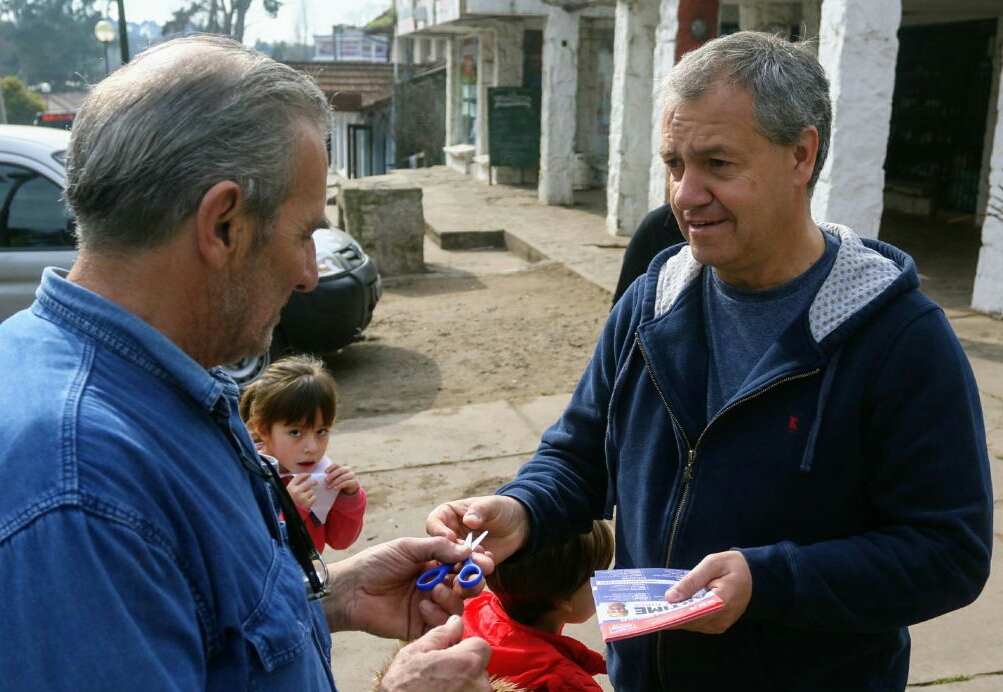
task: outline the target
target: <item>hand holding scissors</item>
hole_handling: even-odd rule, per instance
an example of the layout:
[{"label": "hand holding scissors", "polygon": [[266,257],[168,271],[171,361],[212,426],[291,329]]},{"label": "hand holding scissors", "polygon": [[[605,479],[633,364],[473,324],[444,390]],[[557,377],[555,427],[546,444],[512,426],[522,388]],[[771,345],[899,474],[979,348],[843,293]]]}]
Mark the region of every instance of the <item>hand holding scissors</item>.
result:
[{"label": "hand holding scissors", "polygon": [[[481,568],[474,563],[472,559],[473,551],[489,533],[485,530],[475,541],[472,533],[467,534],[464,545],[471,549],[471,556],[464,561],[457,577],[457,581],[461,587],[465,589],[474,587],[481,581],[483,574]],[[427,570],[421,574],[416,583],[417,588],[421,591],[430,591],[437,585],[443,582],[445,578],[453,569],[453,565],[442,564],[437,567]]]}]

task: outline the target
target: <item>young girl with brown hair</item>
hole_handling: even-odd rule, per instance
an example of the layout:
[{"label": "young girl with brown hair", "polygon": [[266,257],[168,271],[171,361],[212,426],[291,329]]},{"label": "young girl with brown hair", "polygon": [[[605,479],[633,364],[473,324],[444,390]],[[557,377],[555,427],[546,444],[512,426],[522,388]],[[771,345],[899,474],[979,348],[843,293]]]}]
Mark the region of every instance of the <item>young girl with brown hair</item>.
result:
[{"label": "young girl with brown hair", "polygon": [[295,355],[273,362],[262,375],[245,389],[240,400],[240,412],[261,452],[276,459],[282,476],[319,552],[323,551],[325,544],[337,549],[346,549],[357,539],[361,531],[367,497],[352,468],[331,461],[326,455],[329,435],[335,419],[337,398],[334,379],[319,359],[305,355]]}]

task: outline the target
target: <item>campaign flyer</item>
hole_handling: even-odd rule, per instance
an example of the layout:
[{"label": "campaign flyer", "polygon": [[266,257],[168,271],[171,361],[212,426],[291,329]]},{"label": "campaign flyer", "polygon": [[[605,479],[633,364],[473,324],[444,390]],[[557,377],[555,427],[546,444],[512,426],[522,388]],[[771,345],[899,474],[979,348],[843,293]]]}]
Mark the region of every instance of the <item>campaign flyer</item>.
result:
[{"label": "campaign flyer", "polygon": [[675,627],[718,610],[724,606],[723,602],[713,591],[701,590],[688,599],[677,603],[669,603],[664,600],[664,593],[686,574],[686,570],[662,568],[598,570],[590,581],[603,640],[607,642]]}]

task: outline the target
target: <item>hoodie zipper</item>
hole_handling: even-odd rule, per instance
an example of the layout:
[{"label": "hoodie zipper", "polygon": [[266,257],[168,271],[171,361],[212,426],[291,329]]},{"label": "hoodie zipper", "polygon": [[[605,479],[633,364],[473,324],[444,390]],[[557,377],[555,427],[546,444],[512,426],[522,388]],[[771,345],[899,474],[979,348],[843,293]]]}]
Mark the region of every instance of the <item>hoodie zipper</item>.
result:
[{"label": "hoodie zipper", "polygon": [[658,395],[670,418],[682,436],[688,449],[686,465],[684,469],[682,494],[676,511],[673,518],[665,563],[667,567],[670,563],[671,553],[674,546],[676,536],[681,519],[682,513],[688,501],[693,475],[693,470],[696,460],[696,445],[691,445],[688,436],[669,405],[665,396],[653,372],[648,358],[638,334],[635,334],[635,342],[645,364],[646,369]]},{"label": "hoodie zipper", "polygon": [[[785,377],[729,405],[720,411],[708,422],[693,448],[689,450],[687,463],[684,473],[684,499],[689,493],[693,476],[693,470],[699,445],[706,433],[715,422],[724,415],[735,408],[759,397],[784,384],[814,376],[822,370],[817,368],[813,370]],[[673,553],[678,526],[681,521],[682,512],[685,504],[682,500],[674,518],[672,530],[666,556],[666,567],[669,566]]]},{"label": "hoodie zipper", "polygon": [[[785,377],[729,405],[717,413],[707,424],[697,439],[695,444],[691,445],[689,439],[669,405],[653,372],[650,363],[639,338],[639,334],[635,333],[635,342],[645,364],[646,369],[658,395],[670,418],[680,433],[687,447],[687,461],[683,473],[683,489],[678,506],[674,514],[666,553],[665,566],[670,567],[679,527],[690,494],[699,444],[712,424],[722,416],[736,407],[760,396],[783,384],[817,375],[821,368]],[[658,631],[655,638],[655,669],[661,688],[666,689],[662,652],[665,631]]]},{"label": "hoodie zipper", "polygon": [[721,417],[738,406],[761,396],[781,385],[794,381],[814,376],[821,372],[821,368],[785,377],[729,405],[717,413],[707,424],[695,443],[691,446],[689,439],[668,403],[652,370],[649,360],[638,335],[635,335],[635,342],[644,361],[646,369],[658,395],[671,419],[678,429],[688,448],[686,465],[683,472],[683,492],[674,516],[666,553],[665,566],[670,567],[676,539],[683,512],[686,506],[691,489],[697,455],[697,448],[711,426]]}]

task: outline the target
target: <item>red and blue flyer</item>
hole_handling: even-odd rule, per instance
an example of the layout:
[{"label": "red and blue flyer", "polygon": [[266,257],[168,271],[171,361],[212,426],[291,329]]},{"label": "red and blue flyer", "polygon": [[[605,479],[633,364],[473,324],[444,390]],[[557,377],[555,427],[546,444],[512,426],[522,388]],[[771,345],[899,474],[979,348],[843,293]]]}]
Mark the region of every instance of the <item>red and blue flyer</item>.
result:
[{"label": "red and blue flyer", "polygon": [[675,603],[667,603],[664,598],[665,592],[679,581],[688,571],[664,568],[646,568],[640,569],[598,570],[590,581],[603,640],[607,642],[640,635],[659,630],[672,628],[723,608],[724,604],[715,592],[702,589],[688,599]]}]

